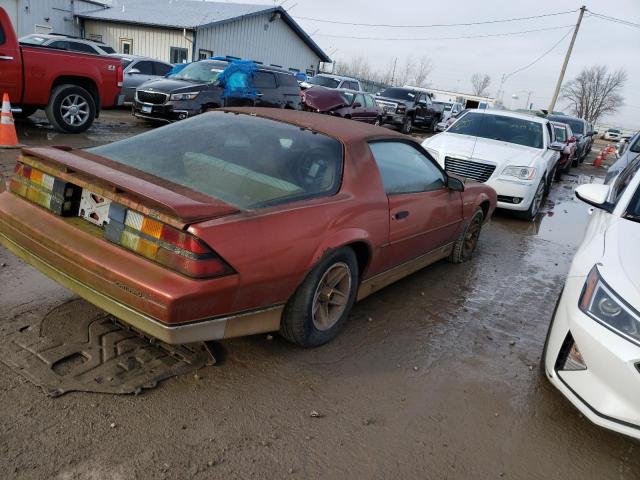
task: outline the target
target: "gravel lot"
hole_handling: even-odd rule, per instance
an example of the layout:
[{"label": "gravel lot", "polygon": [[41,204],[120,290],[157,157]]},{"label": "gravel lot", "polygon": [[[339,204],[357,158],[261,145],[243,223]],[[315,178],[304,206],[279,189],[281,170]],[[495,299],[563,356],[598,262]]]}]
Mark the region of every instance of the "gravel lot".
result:
[{"label": "gravel lot", "polygon": [[[74,392],[55,399],[44,396],[41,390],[0,362],[0,470],[5,478],[35,479],[234,478],[278,478],[565,479],[640,479],[640,443],[592,426],[539,373],[538,364],[551,313],[588,217],[588,207],[573,198],[572,188],[605,173],[590,166],[593,156],[556,185],[536,222],[521,222],[499,212],[483,231],[475,259],[461,266],[440,262],[358,303],[343,333],[333,343],[314,350],[300,350],[276,336],[258,336],[221,342],[218,365],[166,381],[136,397]],[[41,317],[73,295],[0,248],[0,302],[0,329],[26,318]],[[26,144],[88,146],[109,142],[144,131],[150,127],[122,111],[107,112],[86,135],[62,135],[34,122],[18,123],[19,138]],[[0,151],[0,173],[7,174],[14,166],[16,151]]]}]

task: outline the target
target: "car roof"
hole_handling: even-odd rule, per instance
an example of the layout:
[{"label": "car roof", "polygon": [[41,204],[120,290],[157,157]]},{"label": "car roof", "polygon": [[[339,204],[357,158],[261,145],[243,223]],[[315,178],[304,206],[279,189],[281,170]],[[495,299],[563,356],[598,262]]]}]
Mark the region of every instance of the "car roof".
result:
[{"label": "car roof", "polygon": [[291,124],[327,135],[337,139],[346,145],[374,139],[399,139],[413,142],[419,145],[417,141],[410,137],[389,129],[351,120],[310,112],[283,109],[252,107],[239,107],[235,108],[224,108],[223,111],[234,113],[250,115]]},{"label": "car roof", "polygon": [[561,121],[565,119],[568,120],[579,120],[584,122],[587,123],[584,119],[577,117],[567,115],[551,114],[546,117],[550,120],[552,120]]},{"label": "car roof", "polygon": [[369,92],[353,90],[354,89],[343,88],[339,88],[337,89],[333,89],[336,91],[349,93],[356,94],[370,94]]},{"label": "car roof", "polygon": [[20,38],[28,38],[26,37],[32,38],[36,37],[43,38],[49,40],[70,40],[89,43],[94,44],[98,46],[103,46],[101,45],[109,46],[103,42],[89,39],[72,36],[68,35],[58,34],[28,34]]},{"label": "car roof", "polygon": [[489,109],[471,109],[476,113],[486,115],[495,115],[508,117],[521,119],[543,124],[547,121],[546,119],[538,116],[520,113],[505,110]]},{"label": "car roof", "polygon": [[357,79],[352,77],[346,76],[337,75],[325,73],[319,73],[315,76],[319,76],[340,80],[358,81]]},{"label": "car roof", "polygon": [[[282,68],[266,65],[260,64],[256,64],[259,71],[264,71],[275,72],[289,75],[294,76],[296,73],[289,71]],[[221,64],[229,64],[232,62],[225,60],[220,59],[218,60],[207,59],[203,60],[199,60],[191,63],[208,63],[215,64],[218,66]]]}]

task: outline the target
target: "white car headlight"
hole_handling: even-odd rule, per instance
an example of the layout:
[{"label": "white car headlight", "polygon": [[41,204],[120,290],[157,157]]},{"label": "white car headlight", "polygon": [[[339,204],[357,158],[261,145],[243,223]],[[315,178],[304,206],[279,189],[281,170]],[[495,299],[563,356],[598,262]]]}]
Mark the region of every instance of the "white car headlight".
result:
[{"label": "white car headlight", "polygon": [[508,166],[502,171],[501,175],[504,176],[516,177],[522,180],[530,180],[534,178],[536,173],[536,169],[532,167],[518,166]]},{"label": "white car headlight", "polygon": [[175,101],[192,100],[196,98],[199,94],[201,92],[187,92],[183,93],[179,93],[173,94],[170,96],[170,100]]},{"label": "white car headlight", "polygon": [[579,307],[582,311],[590,317],[635,343],[640,343],[640,314],[632,308],[623,300],[605,283],[600,275],[596,266],[594,266],[588,276],[580,298]]}]

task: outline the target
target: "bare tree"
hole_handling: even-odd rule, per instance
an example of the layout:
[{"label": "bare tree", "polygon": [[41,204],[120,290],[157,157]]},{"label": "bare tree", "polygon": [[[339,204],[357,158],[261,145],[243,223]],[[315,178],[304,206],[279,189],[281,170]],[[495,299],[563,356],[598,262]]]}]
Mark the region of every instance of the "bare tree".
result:
[{"label": "bare tree", "polygon": [[488,92],[487,91],[491,83],[491,77],[487,74],[474,73],[471,79],[472,87],[472,91],[473,95],[482,96],[487,96]]},{"label": "bare tree", "polygon": [[627,79],[627,74],[623,68],[610,73],[605,65],[595,65],[584,68],[576,78],[564,84],[561,91],[561,97],[567,101],[573,114],[584,119],[588,122],[595,123],[602,117],[616,112],[623,103],[623,97],[619,94]]},{"label": "bare tree", "polygon": [[416,66],[414,70],[413,85],[419,87],[426,87],[428,83],[427,80],[429,76],[433,69],[433,65],[430,59],[426,56],[422,56]]}]

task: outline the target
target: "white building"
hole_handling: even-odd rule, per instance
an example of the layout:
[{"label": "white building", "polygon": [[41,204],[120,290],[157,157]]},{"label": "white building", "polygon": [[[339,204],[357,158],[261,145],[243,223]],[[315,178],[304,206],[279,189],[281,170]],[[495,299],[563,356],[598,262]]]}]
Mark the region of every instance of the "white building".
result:
[{"label": "white building", "polygon": [[111,6],[76,13],[81,23],[81,30],[84,37],[103,41],[122,53],[147,56],[174,63],[179,63],[217,56],[229,56],[246,59],[295,71],[301,71],[311,75],[317,73],[320,62],[330,62],[329,58],[282,7],[277,6],[214,2],[198,0],[112,0]]},{"label": "white building", "polygon": [[80,20],[76,17],[77,13],[103,8],[111,0],[0,0],[0,6],[6,9],[11,19],[18,36],[21,37],[29,34],[38,33],[42,34],[57,33],[68,35],[79,35],[81,27]]},{"label": "white building", "polygon": [[406,86],[409,87],[424,91],[430,94],[432,100],[444,102],[454,102],[461,103],[464,108],[493,108],[495,105],[495,98],[480,96],[458,92],[444,90],[431,88],[414,87]]}]

